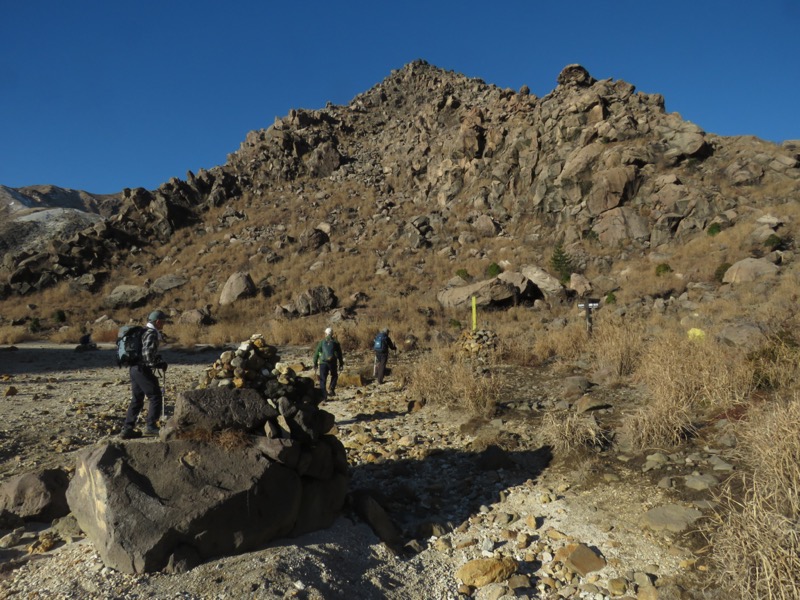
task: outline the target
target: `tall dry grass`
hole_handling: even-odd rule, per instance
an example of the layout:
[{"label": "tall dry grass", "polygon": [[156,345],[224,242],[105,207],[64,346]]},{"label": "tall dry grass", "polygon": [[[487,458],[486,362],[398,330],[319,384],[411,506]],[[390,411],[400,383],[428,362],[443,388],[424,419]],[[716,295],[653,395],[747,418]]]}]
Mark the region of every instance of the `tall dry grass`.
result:
[{"label": "tall dry grass", "polygon": [[585,322],[578,320],[574,320],[559,328],[551,328],[538,336],[533,345],[533,352],[540,362],[550,359],[556,359],[566,361],[577,359],[587,352],[589,337]]},{"label": "tall dry grass", "polygon": [[408,370],[407,377],[408,389],[411,396],[433,406],[443,407],[454,410],[463,411],[468,415],[489,416],[493,414],[499,395],[499,385],[493,372],[479,366],[471,359],[462,355],[455,347],[443,347],[431,351],[423,356]]},{"label": "tall dry grass", "polygon": [[800,397],[796,392],[791,400],[771,402],[753,410],[737,429],[739,454],[748,468],[729,480],[720,496],[721,506],[716,530],[711,533],[719,583],[729,589],[735,596],[746,600],[767,599],[797,600],[800,596]]},{"label": "tall dry grass", "polygon": [[601,428],[593,416],[570,413],[565,415],[548,412],[543,418],[539,431],[542,441],[551,447],[556,454],[567,454],[575,450],[601,449],[607,446],[610,442],[609,434]]},{"label": "tall dry grass", "polygon": [[593,333],[590,344],[592,350],[594,367],[597,371],[609,373],[611,380],[621,381],[634,374],[641,362],[646,350],[646,327],[643,321],[612,316],[600,318],[593,328]]},{"label": "tall dry grass", "polygon": [[622,432],[626,440],[635,448],[670,447],[678,444],[694,432],[697,422],[713,414],[719,414],[736,405],[747,401],[753,388],[753,367],[741,352],[718,343],[709,337],[701,339],[689,339],[684,332],[667,330],[649,344],[636,373],[637,379],[644,384],[647,395],[645,402],[639,409],[625,416],[623,420]]}]

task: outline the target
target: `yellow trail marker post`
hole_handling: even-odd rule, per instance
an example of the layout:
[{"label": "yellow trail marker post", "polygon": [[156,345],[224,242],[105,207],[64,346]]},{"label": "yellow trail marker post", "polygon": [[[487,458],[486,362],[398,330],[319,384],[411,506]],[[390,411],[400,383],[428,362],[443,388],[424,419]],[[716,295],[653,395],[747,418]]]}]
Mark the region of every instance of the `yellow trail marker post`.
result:
[{"label": "yellow trail marker post", "polygon": [[472,296],[472,330],[475,331],[477,330],[477,307],[476,296]]}]

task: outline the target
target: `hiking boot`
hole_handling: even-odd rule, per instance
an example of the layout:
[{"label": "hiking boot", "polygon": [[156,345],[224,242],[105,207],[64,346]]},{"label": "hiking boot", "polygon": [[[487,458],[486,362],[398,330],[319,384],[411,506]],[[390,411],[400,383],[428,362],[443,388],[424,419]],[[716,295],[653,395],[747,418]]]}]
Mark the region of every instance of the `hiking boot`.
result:
[{"label": "hiking boot", "polygon": [[327,396],[330,397],[335,397],[336,395],[335,391],[332,390],[328,392]]},{"label": "hiking boot", "polygon": [[158,427],[154,427],[147,425],[144,431],[144,435],[150,437],[154,436],[158,436],[160,431]]},{"label": "hiking boot", "polygon": [[120,432],[119,437],[124,440],[127,439],[133,439],[141,437],[141,432],[135,430],[131,427],[124,426]]}]

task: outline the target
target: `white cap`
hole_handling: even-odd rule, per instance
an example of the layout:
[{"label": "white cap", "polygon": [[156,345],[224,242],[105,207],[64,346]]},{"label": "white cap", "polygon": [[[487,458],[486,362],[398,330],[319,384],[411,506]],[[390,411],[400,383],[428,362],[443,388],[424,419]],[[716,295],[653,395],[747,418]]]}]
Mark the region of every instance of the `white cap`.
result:
[{"label": "white cap", "polygon": [[332,333],[332,329],[333,328],[329,327],[325,329],[325,334],[326,336],[330,336]]}]

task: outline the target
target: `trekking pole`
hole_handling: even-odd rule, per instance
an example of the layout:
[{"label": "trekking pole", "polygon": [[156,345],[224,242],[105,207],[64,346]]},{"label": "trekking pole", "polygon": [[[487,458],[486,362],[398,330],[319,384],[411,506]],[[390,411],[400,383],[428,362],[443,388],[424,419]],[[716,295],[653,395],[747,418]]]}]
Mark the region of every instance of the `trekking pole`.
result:
[{"label": "trekking pole", "polygon": [[167,416],[166,411],[167,407],[166,398],[166,368],[162,372],[162,415],[161,417],[163,422],[166,422],[166,418]]}]

